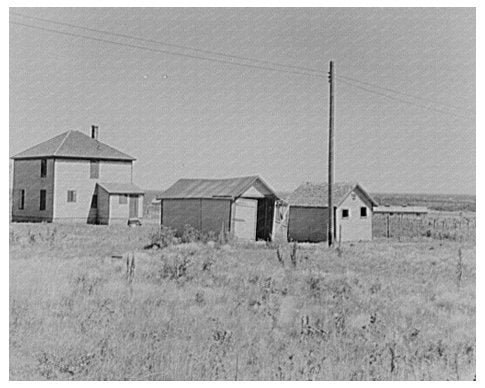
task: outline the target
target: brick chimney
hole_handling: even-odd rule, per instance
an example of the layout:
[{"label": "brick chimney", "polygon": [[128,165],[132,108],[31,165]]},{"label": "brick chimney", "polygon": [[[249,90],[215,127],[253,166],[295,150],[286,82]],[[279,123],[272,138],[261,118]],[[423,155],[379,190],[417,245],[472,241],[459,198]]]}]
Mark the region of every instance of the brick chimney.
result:
[{"label": "brick chimney", "polygon": [[98,139],[99,127],[96,125],[92,125],[91,128],[91,138],[95,139],[96,140]]}]

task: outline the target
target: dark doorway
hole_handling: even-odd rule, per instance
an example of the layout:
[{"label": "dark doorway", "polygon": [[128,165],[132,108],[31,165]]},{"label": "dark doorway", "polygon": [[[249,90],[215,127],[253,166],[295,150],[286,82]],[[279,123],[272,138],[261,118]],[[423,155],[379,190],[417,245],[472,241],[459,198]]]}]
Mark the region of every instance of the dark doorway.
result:
[{"label": "dark doorway", "polygon": [[263,240],[267,241],[271,240],[271,236],[273,229],[273,224],[274,212],[275,200],[272,198],[259,198],[258,201],[257,215],[256,234],[256,240]]},{"label": "dark doorway", "polygon": [[130,195],[129,208],[129,218],[138,218],[138,196],[136,195]]}]

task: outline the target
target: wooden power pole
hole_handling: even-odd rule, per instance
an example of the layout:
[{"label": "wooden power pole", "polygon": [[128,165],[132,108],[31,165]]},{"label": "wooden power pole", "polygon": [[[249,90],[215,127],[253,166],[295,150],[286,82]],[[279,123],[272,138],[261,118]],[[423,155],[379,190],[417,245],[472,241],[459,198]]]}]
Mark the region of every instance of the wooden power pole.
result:
[{"label": "wooden power pole", "polygon": [[334,216],[333,211],[333,202],[332,198],[333,184],[333,172],[334,152],[333,148],[334,138],[333,130],[334,122],[334,109],[333,92],[334,74],[333,61],[330,61],[329,74],[328,72],[329,82],[329,137],[328,162],[328,245],[329,247],[333,245],[333,220]]}]

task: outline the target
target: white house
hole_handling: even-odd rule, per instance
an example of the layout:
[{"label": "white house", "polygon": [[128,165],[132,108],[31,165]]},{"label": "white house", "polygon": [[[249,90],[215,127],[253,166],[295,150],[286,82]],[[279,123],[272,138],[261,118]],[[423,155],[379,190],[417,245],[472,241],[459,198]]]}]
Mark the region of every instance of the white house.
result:
[{"label": "white house", "polygon": [[[319,242],[328,240],[328,184],[305,183],[298,187],[289,198],[290,208],[289,212],[288,237],[289,241],[296,241]],[[357,183],[345,183],[335,183],[333,187],[334,221],[334,239],[344,241],[372,240],[372,221],[373,209],[378,203]]]},{"label": "white house", "polygon": [[24,151],[12,157],[14,161],[13,170],[12,221],[37,222],[43,221],[50,222],[76,222],[109,224],[115,222],[126,222],[130,219],[142,218],[143,212],[143,191],[132,183],[132,175],[134,158],[98,140],[98,126],[91,126],[91,137],[78,131],[68,131]]}]

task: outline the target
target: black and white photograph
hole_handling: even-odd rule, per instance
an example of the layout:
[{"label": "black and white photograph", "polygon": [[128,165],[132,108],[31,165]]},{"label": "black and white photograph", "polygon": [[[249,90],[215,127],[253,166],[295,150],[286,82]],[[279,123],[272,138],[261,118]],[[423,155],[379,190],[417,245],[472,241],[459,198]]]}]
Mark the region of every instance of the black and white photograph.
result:
[{"label": "black and white photograph", "polygon": [[477,381],[476,232],[477,149],[476,132],[477,7],[458,7],[372,7],[275,7],[167,7],[8,7],[8,22],[8,105],[9,215],[8,288],[8,380],[13,381],[385,381]]}]

